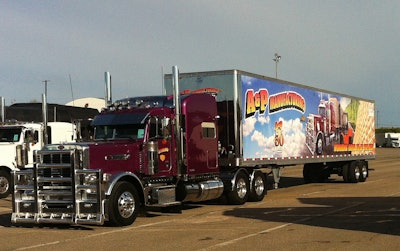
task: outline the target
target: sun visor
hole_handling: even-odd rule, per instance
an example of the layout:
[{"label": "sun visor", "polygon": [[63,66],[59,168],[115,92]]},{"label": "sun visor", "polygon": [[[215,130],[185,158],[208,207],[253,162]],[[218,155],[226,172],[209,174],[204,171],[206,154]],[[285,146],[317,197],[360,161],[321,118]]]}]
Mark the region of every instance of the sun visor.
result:
[{"label": "sun visor", "polygon": [[133,114],[131,113],[127,113],[125,114],[105,114],[99,115],[95,117],[92,123],[92,126],[116,125],[139,124],[140,124],[144,122],[148,115],[147,113],[137,113]]}]

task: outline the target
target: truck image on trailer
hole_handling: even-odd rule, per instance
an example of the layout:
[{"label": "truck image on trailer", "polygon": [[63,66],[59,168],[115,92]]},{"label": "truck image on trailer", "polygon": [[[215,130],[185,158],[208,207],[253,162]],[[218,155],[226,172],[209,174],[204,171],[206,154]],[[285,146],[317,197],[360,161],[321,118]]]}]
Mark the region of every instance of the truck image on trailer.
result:
[{"label": "truck image on trailer", "polygon": [[[242,204],[246,202],[263,200],[267,190],[265,173],[268,168],[304,164],[304,177],[307,182],[320,181],[332,174],[341,175],[347,182],[364,182],[368,176],[368,160],[375,158],[374,117],[374,102],[333,93],[237,70],[189,73],[179,74],[177,67],[173,67],[173,74],[164,76],[166,95],[128,98],[115,102],[93,120],[94,141],[65,144],[49,144],[37,153],[34,169],[14,172],[14,186],[12,223],[23,223],[104,224],[108,222],[114,225],[128,225],[133,223],[141,206],[149,210],[153,207],[162,208],[176,207],[185,202],[196,202],[210,200],[225,196],[230,204]],[[342,117],[347,116],[353,130],[352,141],[331,140],[332,149],[319,153],[310,150],[308,138],[311,117],[317,117],[320,101],[335,98],[342,104]],[[320,123],[313,124],[316,129],[329,122],[320,115]],[[333,132],[341,135],[349,132],[338,126]],[[324,141],[328,138],[341,138],[331,133],[324,134]]]},{"label": "truck image on trailer", "polygon": [[348,120],[348,116],[346,112],[344,112],[337,98],[330,98],[327,100],[321,100],[318,109],[318,114],[309,114],[307,120],[307,139],[306,141],[311,153],[321,155],[325,152],[330,154],[334,152],[333,146],[336,144],[344,144],[348,145],[353,143],[354,130]]}]

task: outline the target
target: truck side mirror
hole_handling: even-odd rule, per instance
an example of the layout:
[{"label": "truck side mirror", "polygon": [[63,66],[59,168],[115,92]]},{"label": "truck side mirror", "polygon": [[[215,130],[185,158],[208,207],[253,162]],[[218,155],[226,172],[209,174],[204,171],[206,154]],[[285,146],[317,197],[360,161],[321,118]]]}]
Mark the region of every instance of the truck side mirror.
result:
[{"label": "truck side mirror", "polygon": [[24,137],[26,138],[24,139],[25,143],[30,144],[36,144],[38,141],[38,132],[36,131],[32,131],[28,130],[27,132],[26,130]]},{"label": "truck side mirror", "polygon": [[170,135],[170,119],[166,117],[165,117],[161,120],[162,128],[162,135],[165,139],[166,138],[170,137],[171,133]]}]

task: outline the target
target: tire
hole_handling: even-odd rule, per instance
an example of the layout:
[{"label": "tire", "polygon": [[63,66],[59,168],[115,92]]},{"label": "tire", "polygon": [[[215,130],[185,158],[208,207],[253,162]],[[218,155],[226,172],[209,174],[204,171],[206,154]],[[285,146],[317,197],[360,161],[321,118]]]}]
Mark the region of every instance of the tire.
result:
[{"label": "tire", "polygon": [[348,179],[349,182],[353,183],[357,183],[359,180],[360,175],[360,171],[359,162],[355,161],[352,161],[349,166]]},{"label": "tire", "polygon": [[324,145],[321,133],[320,135],[318,135],[316,143],[316,151],[317,155],[322,155],[323,151],[323,143]]},{"label": "tire", "polygon": [[360,171],[360,175],[358,181],[361,182],[365,182],[368,176],[368,167],[367,162],[363,161],[360,161],[359,163]]},{"label": "tire", "polygon": [[243,172],[238,172],[235,178],[232,191],[228,192],[227,196],[229,204],[236,205],[241,205],[245,203],[248,199],[249,195],[249,179],[248,175]]},{"label": "tire", "polygon": [[3,169],[1,170],[0,171],[0,198],[4,198],[8,197],[12,190],[12,185],[11,176],[9,172]]},{"label": "tire", "polygon": [[343,171],[342,169],[342,175],[344,182],[348,183],[349,181],[349,174],[348,176],[349,170],[349,164],[347,163],[342,166]]},{"label": "tire", "polygon": [[109,216],[110,224],[114,226],[124,226],[131,225],[135,220],[137,216],[138,210],[140,206],[140,202],[139,198],[138,193],[134,185],[128,182],[117,182],[112,192],[110,197],[109,212]]},{"label": "tire", "polygon": [[251,182],[251,188],[248,200],[251,201],[255,202],[256,201],[262,201],[267,193],[265,175],[260,171],[255,171]]}]

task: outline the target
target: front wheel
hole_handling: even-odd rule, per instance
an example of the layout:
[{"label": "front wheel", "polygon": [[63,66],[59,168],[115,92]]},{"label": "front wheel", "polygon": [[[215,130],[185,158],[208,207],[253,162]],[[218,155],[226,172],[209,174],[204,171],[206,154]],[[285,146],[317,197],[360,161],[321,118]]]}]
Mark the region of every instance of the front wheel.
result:
[{"label": "front wheel", "polygon": [[243,172],[239,172],[236,176],[234,182],[232,191],[229,192],[227,196],[229,203],[235,205],[239,205],[243,204],[248,200],[249,194],[249,179],[247,174]]},{"label": "front wheel", "polygon": [[1,170],[0,171],[0,198],[6,198],[11,193],[12,187],[11,176],[9,172],[3,169]]},{"label": "front wheel", "polygon": [[139,197],[136,189],[131,183],[125,182],[118,182],[115,186],[111,194],[110,198],[109,219],[111,224],[117,226],[124,226],[131,225],[135,221],[140,203]]}]

